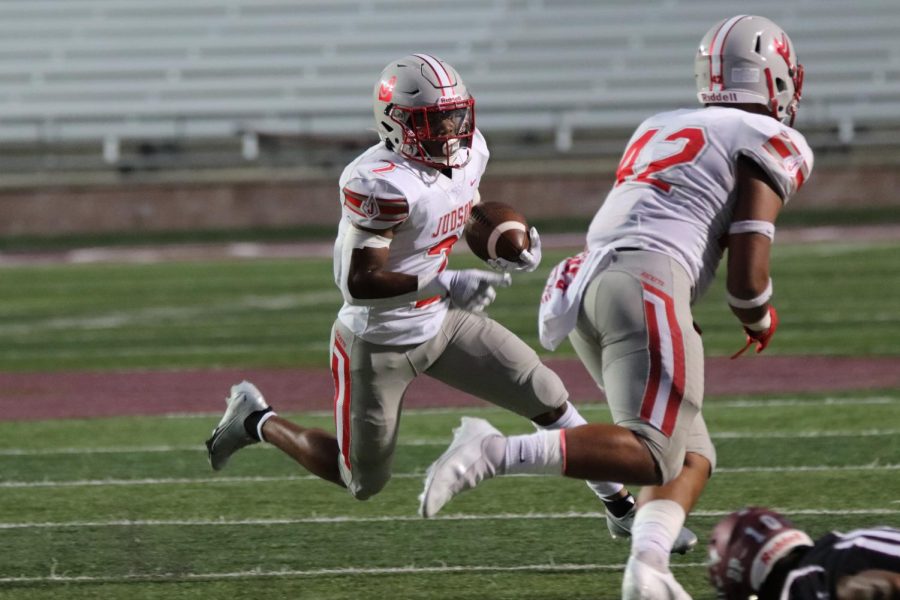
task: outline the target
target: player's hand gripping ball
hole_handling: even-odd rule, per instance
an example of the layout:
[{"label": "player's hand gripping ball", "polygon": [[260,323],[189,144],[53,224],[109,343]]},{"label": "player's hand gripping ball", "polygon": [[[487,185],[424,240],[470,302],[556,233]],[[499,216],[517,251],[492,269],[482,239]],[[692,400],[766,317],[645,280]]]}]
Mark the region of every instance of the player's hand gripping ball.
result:
[{"label": "player's hand gripping ball", "polygon": [[540,259],[536,260],[532,251],[532,237],[537,237],[537,232],[531,233],[526,220],[523,215],[510,205],[500,202],[482,202],[474,206],[464,229],[464,236],[469,247],[474,254],[498,270],[534,270]]}]

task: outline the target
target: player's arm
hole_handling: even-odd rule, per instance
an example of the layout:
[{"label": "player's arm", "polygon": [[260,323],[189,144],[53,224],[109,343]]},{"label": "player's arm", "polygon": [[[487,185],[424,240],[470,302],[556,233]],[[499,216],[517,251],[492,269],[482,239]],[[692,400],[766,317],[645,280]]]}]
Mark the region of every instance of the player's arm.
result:
[{"label": "player's arm", "polygon": [[359,299],[372,299],[393,297],[417,291],[420,277],[387,270],[390,244],[394,237],[394,228],[380,230],[368,228],[353,224],[347,234],[346,243],[351,244],[351,253],[347,278],[347,288],[352,297]]},{"label": "player's arm", "polygon": [[900,573],[882,570],[866,570],[851,576],[843,577],[838,583],[836,600],[900,600]]},{"label": "player's arm", "polygon": [[774,223],[784,203],[768,175],[754,161],[746,157],[738,159],[736,178],[737,199],[728,239],[727,279],[726,284],[729,306],[744,327],[748,337],[748,346],[756,341],[758,353],[765,348],[777,328],[777,314],[770,302],[772,290],[769,268],[770,253],[774,232]]},{"label": "player's arm", "polygon": [[454,304],[464,310],[481,311],[495,300],[495,287],[507,287],[511,281],[509,274],[500,274],[474,269],[458,270],[444,269],[430,274],[417,276],[387,270],[390,243],[394,235],[394,229],[384,230],[374,230],[354,225],[345,238],[345,244],[352,245],[348,270],[347,291],[358,304],[376,305],[380,299],[389,299],[391,304],[416,301],[449,294]]}]

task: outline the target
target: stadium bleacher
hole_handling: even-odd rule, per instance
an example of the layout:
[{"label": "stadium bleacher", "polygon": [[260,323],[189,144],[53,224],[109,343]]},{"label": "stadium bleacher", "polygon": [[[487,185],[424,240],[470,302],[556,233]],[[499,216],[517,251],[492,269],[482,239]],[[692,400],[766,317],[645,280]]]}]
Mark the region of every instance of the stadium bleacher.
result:
[{"label": "stadium bleacher", "polygon": [[[0,145],[12,149],[74,147],[85,149],[77,166],[117,165],[127,144],[178,142],[212,146],[237,161],[257,160],[262,136],[347,140],[371,130],[371,89],[380,68],[388,61],[413,51],[428,51],[449,60],[461,72],[478,100],[480,126],[495,135],[532,140],[528,150],[521,144],[499,145],[502,152],[573,153],[608,134],[630,130],[644,116],[665,108],[696,105],[692,78],[693,54],[701,34],[718,19],[748,11],[746,3],[733,0],[636,0],[628,3],[582,0],[457,0],[451,3],[392,0],[34,0],[0,3]],[[770,17],[790,31],[808,73],[799,125],[814,132],[814,145],[860,145],[886,143],[890,139],[872,125],[900,130],[900,4],[895,0],[799,0],[778,2],[763,0],[753,3],[752,12]],[[2,160],[7,169],[26,168],[27,159],[9,151]]]}]

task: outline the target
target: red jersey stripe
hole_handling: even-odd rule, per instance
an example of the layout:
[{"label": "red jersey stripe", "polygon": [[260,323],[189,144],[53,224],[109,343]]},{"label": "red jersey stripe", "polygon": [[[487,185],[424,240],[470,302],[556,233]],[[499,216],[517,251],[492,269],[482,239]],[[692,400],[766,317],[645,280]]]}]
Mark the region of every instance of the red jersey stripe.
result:
[{"label": "red jersey stripe", "polygon": [[414,304],[414,308],[422,308],[438,302],[444,297],[440,295],[436,295],[425,299],[419,300]]}]

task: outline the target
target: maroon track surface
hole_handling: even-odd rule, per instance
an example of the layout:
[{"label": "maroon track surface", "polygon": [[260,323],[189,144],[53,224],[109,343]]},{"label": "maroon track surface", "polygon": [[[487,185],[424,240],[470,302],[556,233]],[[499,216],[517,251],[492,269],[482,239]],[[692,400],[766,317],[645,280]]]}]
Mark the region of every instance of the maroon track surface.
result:
[{"label": "maroon track surface", "polygon": [[[333,391],[330,373],[324,370],[296,369],[276,369],[248,370],[228,369],[223,370],[106,372],[38,373],[32,374],[0,373],[0,410],[4,420],[105,417],[124,415],[154,415],[178,413],[220,413],[231,385],[245,378],[257,384],[271,404],[281,411],[331,410]],[[706,395],[742,394],[777,395],[807,392],[827,392],[900,388],[900,358],[782,357],[749,356],[733,361],[723,358],[708,358],[706,370]],[[405,407],[415,408],[480,406],[483,401],[455,390],[424,375],[413,382],[406,396]],[[576,402],[602,401],[602,396],[577,360],[551,360],[546,363],[561,375]]]}]

